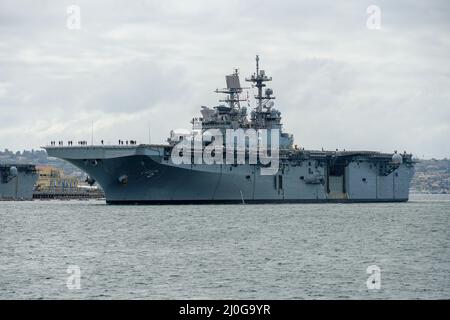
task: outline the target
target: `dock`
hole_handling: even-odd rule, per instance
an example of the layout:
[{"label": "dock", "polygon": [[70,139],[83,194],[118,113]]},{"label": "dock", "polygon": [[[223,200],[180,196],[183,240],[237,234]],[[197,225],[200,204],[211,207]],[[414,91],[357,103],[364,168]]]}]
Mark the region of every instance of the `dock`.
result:
[{"label": "dock", "polygon": [[100,189],[71,188],[70,189],[60,188],[46,188],[48,189],[35,190],[33,193],[33,199],[46,200],[58,199],[59,200],[74,200],[97,199],[104,199],[106,194]]}]

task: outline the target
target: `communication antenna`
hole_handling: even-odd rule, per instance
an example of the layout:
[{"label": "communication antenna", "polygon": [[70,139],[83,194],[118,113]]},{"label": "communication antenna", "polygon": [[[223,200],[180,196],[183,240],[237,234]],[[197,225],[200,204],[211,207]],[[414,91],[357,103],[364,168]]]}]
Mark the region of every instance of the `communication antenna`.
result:
[{"label": "communication antenna", "polygon": [[149,144],[151,144],[151,130],[150,123],[149,121],[148,128],[148,134]]},{"label": "communication antenna", "polygon": [[92,119],[92,125],[91,130],[92,128],[91,135],[91,145],[93,145],[94,137],[94,122]]}]

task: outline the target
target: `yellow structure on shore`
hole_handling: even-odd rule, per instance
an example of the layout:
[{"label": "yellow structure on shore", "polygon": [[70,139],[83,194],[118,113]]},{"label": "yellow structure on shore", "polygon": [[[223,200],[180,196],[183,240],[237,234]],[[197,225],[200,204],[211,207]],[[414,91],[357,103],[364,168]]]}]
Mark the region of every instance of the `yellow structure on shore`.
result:
[{"label": "yellow structure on shore", "polygon": [[36,183],[36,190],[62,189],[77,189],[79,182],[77,178],[69,176],[64,175],[63,170],[50,166],[38,166],[36,167],[38,174],[38,179]]}]

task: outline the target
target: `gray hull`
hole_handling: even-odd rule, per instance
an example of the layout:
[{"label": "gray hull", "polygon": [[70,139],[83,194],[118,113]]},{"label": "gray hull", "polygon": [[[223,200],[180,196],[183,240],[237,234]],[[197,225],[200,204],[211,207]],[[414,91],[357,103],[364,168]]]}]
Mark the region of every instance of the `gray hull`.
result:
[{"label": "gray hull", "polygon": [[[165,146],[140,145],[131,147],[104,146],[80,147],[46,147],[49,155],[67,160],[84,171],[98,182],[105,192],[107,204],[146,204],[227,203],[270,203],[319,202],[393,202],[408,201],[409,185],[414,172],[412,163],[406,162],[386,172],[391,155],[375,153],[343,153],[338,156],[333,152],[321,152],[303,151],[296,156],[283,160],[276,175],[260,175],[260,165],[174,165],[170,160],[164,157]],[[336,161],[343,163],[338,167]]]},{"label": "gray hull", "polygon": [[0,200],[32,200],[33,196],[34,185],[35,185],[37,178],[36,170],[34,165],[6,164],[8,165],[0,165]]}]

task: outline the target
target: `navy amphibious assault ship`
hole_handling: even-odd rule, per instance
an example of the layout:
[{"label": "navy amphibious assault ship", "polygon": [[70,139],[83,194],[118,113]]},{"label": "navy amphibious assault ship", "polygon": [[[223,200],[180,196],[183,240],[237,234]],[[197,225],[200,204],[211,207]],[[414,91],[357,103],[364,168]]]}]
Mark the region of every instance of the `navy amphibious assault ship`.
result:
[{"label": "navy amphibious assault ship", "polygon": [[[243,89],[240,85],[238,71],[226,77],[227,88],[215,92],[226,94],[221,104],[212,108],[202,106],[201,117],[192,119],[192,132],[171,131],[167,144],[145,144],[93,145],[45,146],[48,155],[66,160],[87,173],[92,181],[97,181],[105,191],[107,204],[146,204],[217,203],[279,203],[302,202],[400,202],[408,200],[410,183],[414,170],[412,155],[405,153],[384,153],[372,151],[332,151],[306,150],[293,145],[293,136],[282,131],[281,114],[274,106],[273,90],[266,88],[266,83],[272,80],[259,66],[258,55],[256,61],[256,72],[247,79],[257,91],[255,98],[256,105],[248,116],[247,107],[241,105]],[[267,130],[272,138],[271,132],[279,132],[277,141],[278,163],[272,174],[264,174],[262,170],[267,169],[267,163],[238,163],[236,153],[244,152],[246,161],[249,157],[250,145],[245,141],[243,149],[235,151],[232,162],[216,162],[212,164],[194,160],[187,164],[178,161],[183,152],[174,152],[181,142],[194,146],[196,137],[212,129],[222,132],[230,129]],[[200,141],[200,151],[205,151],[210,142]],[[219,151],[225,153],[225,138],[221,149],[213,149],[212,154]],[[195,157],[195,148],[189,156]]]},{"label": "navy amphibious assault ship", "polygon": [[0,200],[32,200],[34,187],[38,177],[36,170],[35,165],[29,164],[6,163],[4,164],[0,164]]}]

